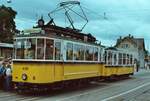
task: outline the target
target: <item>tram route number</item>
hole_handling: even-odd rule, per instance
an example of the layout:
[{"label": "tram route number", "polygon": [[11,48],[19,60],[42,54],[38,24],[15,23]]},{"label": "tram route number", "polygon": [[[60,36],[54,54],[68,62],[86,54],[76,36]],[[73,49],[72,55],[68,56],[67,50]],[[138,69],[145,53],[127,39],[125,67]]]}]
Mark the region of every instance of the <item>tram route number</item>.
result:
[{"label": "tram route number", "polygon": [[22,67],[23,70],[28,70],[30,68],[26,67]]}]

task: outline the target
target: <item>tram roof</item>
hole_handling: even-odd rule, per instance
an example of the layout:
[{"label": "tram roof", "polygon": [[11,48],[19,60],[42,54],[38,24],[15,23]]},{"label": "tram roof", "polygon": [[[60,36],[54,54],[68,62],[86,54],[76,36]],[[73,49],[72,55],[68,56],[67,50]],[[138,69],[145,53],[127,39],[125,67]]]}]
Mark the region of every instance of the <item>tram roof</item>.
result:
[{"label": "tram roof", "polygon": [[[83,43],[91,45],[99,46],[103,46],[97,43],[95,42],[97,41],[91,42],[87,42],[83,40],[78,40],[80,39],[76,40],[75,38],[68,37],[70,36],[66,37],[62,36],[58,36],[50,34],[48,34],[45,32],[46,31],[41,28],[34,28],[30,29],[27,29],[22,31],[20,34],[16,35],[17,38],[40,38],[38,37],[43,38],[49,38],[60,39],[68,41],[76,42]],[[81,34],[82,33],[74,32],[75,33]],[[60,26],[59,28],[61,28]]]},{"label": "tram roof", "polygon": [[115,47],[109,47],[104,50],[112,50],[117,51],[119,50]]},{"label": "tram roof", "polygon": [[96,43],[85,42],[81,40],[76,40],[68,38],[62,37],[52,37],[46,36],[40,35],[42,36],[37,35],[39,36],[33,36],[28,35],[24,36],[19,36],[14,39],[22,39],[35,38],[45,38],[50,39],[63,40],[73,42],[77,42],[78,43],[90,45],[99,46],[104,48],[106,47],[100,44]]},{"label": "tram roof", "polygon": [[[73,29],[66,27],[66,28],[54,25],[48,24],[44,25],[39,27],[40,26],[38,26],[31,29],[21,31],[23,32],[21,33],[29,32],[33,34],[31,35],[40,35],[40,33],[43,35],[48,35],[46,34],[50,35],[61,36],[65,37],[76,38],[77,40],[80,39],[83,41],[86,40],[90,42],[94,42],[93,43],[97,40],[96,39],[93,35],[89,33],[87,34],[83,33],[79,30],[75,29]],[[35,33],[37,34],[34,34]]]}]

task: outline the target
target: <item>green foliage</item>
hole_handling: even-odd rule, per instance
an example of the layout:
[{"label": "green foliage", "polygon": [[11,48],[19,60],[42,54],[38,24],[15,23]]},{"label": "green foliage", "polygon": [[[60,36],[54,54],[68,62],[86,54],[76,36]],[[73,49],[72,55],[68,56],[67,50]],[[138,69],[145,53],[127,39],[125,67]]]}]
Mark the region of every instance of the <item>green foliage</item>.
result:
[{"label": "green foliage", "polygon": [[15,22],[14,20],[17,13],[17,12],[12,9],[11,7],[7,7],[3,5],[1,6],[0,7],[0,34],[1,38],[0,36],[0,42],[5,42],[12,43],[13,41],[13,36],[15,32],[16,29]]}]

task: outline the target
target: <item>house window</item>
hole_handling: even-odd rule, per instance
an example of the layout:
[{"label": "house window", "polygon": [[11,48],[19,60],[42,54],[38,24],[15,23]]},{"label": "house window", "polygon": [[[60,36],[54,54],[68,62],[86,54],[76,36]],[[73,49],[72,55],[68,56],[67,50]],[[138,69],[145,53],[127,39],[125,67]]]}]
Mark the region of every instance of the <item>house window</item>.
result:
[{"label": "house window", "polygon": [[122,44],[122,48],[129,48],[129,44]]}]

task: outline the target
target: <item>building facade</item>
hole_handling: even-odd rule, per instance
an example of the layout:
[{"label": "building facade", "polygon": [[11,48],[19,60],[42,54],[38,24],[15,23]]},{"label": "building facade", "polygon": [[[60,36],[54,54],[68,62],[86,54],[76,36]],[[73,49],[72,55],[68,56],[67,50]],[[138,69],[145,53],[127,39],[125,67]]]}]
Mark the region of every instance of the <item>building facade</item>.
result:
[{"label": "building facade", "polygon": [[4,43],[0,43],[0,58],[8,58],[13,56],[13,44]]},{"label": "building facade", "polygon": [[119,48],[128,49],[126,50],[134,52],[134,55],[133,53],[135,60],[140,68],[144,68],[145,66],[145,50],[146,52],[145,47],[144,38],[135,38],[129,34],[130,35],[122,38],[121,36],[118,40],[117,38],[117,41],[115,47]]}]

